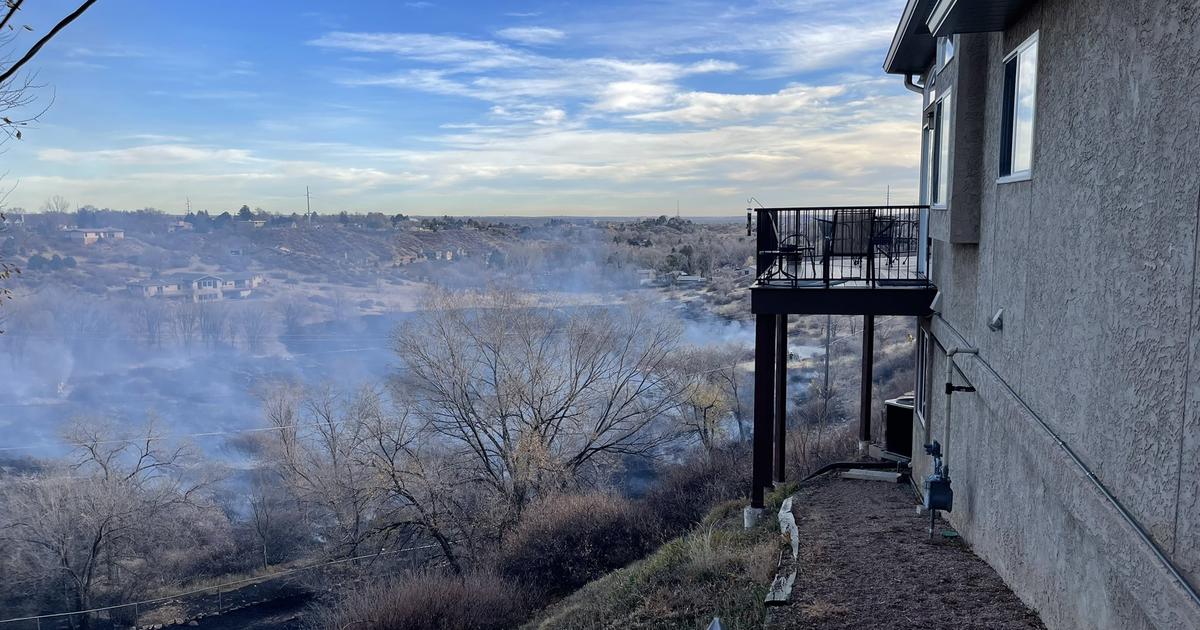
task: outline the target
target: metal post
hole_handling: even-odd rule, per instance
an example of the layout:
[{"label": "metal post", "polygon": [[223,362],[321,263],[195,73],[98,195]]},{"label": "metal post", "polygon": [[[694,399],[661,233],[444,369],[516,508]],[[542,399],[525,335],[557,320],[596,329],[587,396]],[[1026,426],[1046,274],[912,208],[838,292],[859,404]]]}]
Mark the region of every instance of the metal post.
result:
[{"label": "metal post", "polygon": [[825,351],[824,366],[824,381],[822,393],[823,403],[822,424],[826,423],[828,419],[830,392],[830,357],[832,338],[831,332],[832,328],[832,322],[831,315],[827,314]]},{"label": "metal post", "polygon": [[788,351],[788,318],[786,314],[776,315],[776,329],[775,333],[776,349],[774,400],[774,481],[781,484],[785,479],[787,429],[786,431],[787,373]]},{"label": "metal post", "polygon": [[756,328],[755,365],[752,487],[751,490],[751,508],[764,508],[764,487],[771,485],[774,400],[774,386],[776,315],[758,314],[755,316]]},{"label": "metal post", "polygon": [[859,446],[860,451],[865,451],[871,440],[871,420],[874,334],[874,315],[865,315],[863,329],[862,372],[861,386]]}]

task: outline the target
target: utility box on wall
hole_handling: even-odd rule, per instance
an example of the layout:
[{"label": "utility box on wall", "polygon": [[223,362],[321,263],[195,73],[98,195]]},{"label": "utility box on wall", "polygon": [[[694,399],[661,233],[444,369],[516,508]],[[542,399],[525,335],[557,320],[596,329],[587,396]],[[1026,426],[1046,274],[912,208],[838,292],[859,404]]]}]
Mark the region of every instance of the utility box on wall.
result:
[{"label": "utility box on wall", "polygon": [[896,398],[885,400],[885,427],[884,446],[886,451],[912,459],[912,451],[914,396],[911,392]]}]

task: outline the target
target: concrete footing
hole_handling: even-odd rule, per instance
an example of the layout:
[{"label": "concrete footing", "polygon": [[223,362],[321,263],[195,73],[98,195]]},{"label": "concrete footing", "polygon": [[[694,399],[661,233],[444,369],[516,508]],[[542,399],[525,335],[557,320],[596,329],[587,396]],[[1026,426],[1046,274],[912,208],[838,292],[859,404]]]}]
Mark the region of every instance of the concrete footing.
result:
[{"label": "concrete footing", "polygon": [[756,508],[748,506],[744,509],[743,513],[744,529],[752,529],[759,521],[762,517],[765,511],[764,508]]}]

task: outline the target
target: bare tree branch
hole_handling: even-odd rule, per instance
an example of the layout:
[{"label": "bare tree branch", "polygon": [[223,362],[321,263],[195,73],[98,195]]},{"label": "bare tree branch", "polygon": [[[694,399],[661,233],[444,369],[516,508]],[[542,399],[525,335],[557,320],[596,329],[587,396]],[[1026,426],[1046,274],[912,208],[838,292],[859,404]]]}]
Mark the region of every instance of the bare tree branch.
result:
[{"label": "bare tree branch", "polygon": [[0,83],[6,81],[39,52],[43,46],[62,30],[81,15],[97,1],[95,0],[87,0],[74,11],[59,22],[45,35],[40,39],[17,61],[6,70],[0,74]]}]

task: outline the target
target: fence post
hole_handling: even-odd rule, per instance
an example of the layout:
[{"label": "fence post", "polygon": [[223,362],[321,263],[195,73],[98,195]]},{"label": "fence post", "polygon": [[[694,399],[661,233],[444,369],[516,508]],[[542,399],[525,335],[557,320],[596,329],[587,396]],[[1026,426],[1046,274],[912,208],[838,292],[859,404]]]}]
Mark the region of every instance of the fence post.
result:
[{"label": "fence post", "polygon": [[218,602],[217,613],[219,614],[223,612],[221,587],[218,584],[217,589],[217,594]]}]

